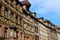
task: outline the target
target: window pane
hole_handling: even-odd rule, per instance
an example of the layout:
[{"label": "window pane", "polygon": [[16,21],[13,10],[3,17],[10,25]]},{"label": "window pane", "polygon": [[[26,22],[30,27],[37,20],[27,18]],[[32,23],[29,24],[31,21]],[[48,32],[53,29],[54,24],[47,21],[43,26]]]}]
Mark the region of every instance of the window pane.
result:
[{"label": "window pane", "polygon": [[4,31],[4,38],[7,38],[7,31]]},{"label": "window pane", "polygon": [[20,17],[20,24],[22,27],[22,17]]},{"label": "window pane", "polygon": [[4,17],[7,18],[8,16],[8,8],[5,8],[4,13]]},{"label": "window pane", "polygon": [[20,33],[20,40],[22,40],[22,33]]},{"label": "window pane", "polygon": [[16,15],[16,23],[18,23],[18,15]]},{"label": "window pane", "polygon": [[10,15],[10,20],[13,21],[14,17],[14,13],[12,11]]},{"label": "window pane", "polygon": [[14,31],[14,38],[16,38],[17,34],[16,36],[16,31]]},{"label": "window pane", "polygon": [[10,37],[13,37],[13,30],[11,30],[10,33]]},{"label": "window pane", "polygon": [[0,16],[1,14],[1,10],[2,6],[0,2]]}]

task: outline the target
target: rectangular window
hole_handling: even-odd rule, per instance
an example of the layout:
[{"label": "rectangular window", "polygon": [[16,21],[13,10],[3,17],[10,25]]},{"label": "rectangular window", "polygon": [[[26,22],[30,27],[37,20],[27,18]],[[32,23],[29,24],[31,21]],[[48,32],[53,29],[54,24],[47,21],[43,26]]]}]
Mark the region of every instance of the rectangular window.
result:
[{"label": "rectangular window", "polygon": [[13,37],[13,29],[11,29],[10,33],[10,37]]},{"label": "rectangular window", "polygon": [[0,17],[1,15],[1,7],[0,9]]},{"label": "rectangular window", "polygon": [[17,1],[16,3],[16,10],[18,10],[18,5],[19,5]]},{"label": "rectangular window", "polygon": [[35,32],[38,33],[38,27],[35,27]]},{"label": "rectangular window", "polygon": [[27,40],[29,40],[29,37],[27,37]]},{"label": "rectangular window", "polygon": [[0,17],[1,15],[1,10],[2,6],[0,2]]},{"label": "rectangular window", "polygon": [[4,38],[7,38],[7,31],[4,31]]},{"label": "rectangular window", "polygon": [[22,40],[22,33],[20,33],[20,40]]},{"label": "rectangular window", "polygon": [[6,40],[7,36],[7,29],[9,29],[5,27],[4,30],[4,37]]},{"label": "rectangular window", "polygon": [[24,28],[26,29],[27,24],[24,23]]},{"label": "rectangular window", "polygon": [[17,36],[16,31],[14,31],[14,38],[18,37]]},{"label": "rectangular window", "polygon": [[35,36],[35,40],[39,40],[39,36]]},{"label": "rectangular window", "polygon": [[13,21],[14,17],[14,13],[12,11],[10,15],[10,20]]},{"label": "rectangular window", "polygon": [[16,22],[18,25],[18,15],[16,15]]},{"label": "rectangular window", "polygon": [[17,40],[17,35],[15,30],[14,33],[14,40]]},{"label": "rectangular window", "polygon": [[22,26],[22,17],[20,17],[20,26]]},{"label": "rectangular window", "polygon": [[8,8],[5,7],[4,14],[4,18],[8,18]]}]

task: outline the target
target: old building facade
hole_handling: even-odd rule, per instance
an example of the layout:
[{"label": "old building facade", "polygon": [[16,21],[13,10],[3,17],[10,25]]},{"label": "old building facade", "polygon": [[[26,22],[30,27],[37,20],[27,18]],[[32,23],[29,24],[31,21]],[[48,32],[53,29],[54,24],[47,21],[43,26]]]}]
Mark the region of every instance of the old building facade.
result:
[{"label": "old building facade", "polygon": [[56,32],[57,30],[58,40],[60,40],[60,27],[59,26],[55,26]]},{"label": "old building facade", "polygon": [[54,30],[54,25],[50,25],[52,24],[50,22],[45,20],[44,22],[43,18],[34,18],[36,17],[36,13],[34,11],[33,13],[29,11],[29,8],[31,5],[28,0],[18,1],[20,0],[0,0],[0,40],[58,40],[57,37],[57,33],[55,29]]},{"label": "old building facade", "polygon": [[30,14],[29,9],[26,8],[29,8],[31,4],[27,1],[29,0],[20,1],[19,3],[19,0],[0,0],[0,40],[34,40],[35,36],[34,35],[34,19],[33,19],[31,15],[30,17],[30,15],[29,12]]},{"label": "old building facade", "polygon": [[51,21],[45,20],[44,22],[47,27],[48,33],[48,40],[58,40],[57,32],[55,28],[55,25],[50,22]]}]

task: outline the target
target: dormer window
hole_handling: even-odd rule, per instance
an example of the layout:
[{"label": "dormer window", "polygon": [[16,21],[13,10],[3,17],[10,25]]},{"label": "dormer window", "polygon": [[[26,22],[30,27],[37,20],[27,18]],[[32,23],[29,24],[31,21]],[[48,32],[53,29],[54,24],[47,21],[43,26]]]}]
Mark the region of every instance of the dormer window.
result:
[{"label": "dormer window", "polygon": [[49,24],[49,27],[51,27],[51,24]]},{"label": "dormer window", "polygon": [[26,6],[24,4],[23,8],[26,10]]}]

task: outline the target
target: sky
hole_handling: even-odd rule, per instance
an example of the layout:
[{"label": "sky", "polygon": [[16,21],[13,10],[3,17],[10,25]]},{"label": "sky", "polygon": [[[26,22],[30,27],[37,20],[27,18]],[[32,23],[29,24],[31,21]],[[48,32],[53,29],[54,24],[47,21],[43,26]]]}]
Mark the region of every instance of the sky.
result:
[{"label": "sky", "polygon": [[[42,17],[46,20],[49,20],[54,24],[58,26],[60,26],[60,0],[29,0],[29,1],[31,4],[30,11],[32,12],[36,12],[36,18],[38,18]],[[22,1],[24,0],[19,0]]]},{"label": "sky", "polygon": [[43,17],[45,20],[49,20],[54,24],[58,26],[60,26],[60,0],[29,0],[29,1],[31,4],[30,11],[32,12],[36,12],[36,17],[38,18]]}]

